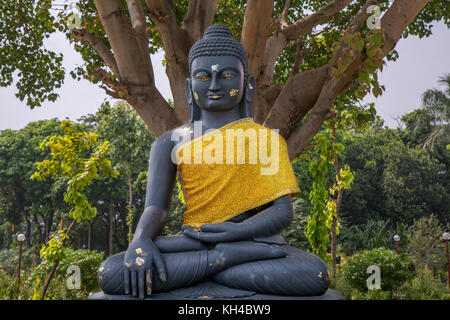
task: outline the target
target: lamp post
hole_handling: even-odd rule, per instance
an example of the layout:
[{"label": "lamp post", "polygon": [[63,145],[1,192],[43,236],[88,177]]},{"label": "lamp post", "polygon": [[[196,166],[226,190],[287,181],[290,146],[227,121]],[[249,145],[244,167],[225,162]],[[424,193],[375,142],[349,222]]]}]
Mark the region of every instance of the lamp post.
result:
[{"label": "lamp post", "polygon": [[394,235],[393,240],[395,241],[396,247],[397,256],[399,256],[399,250],[398,243],[400,240],[400,236],[398,235]]},{"label": "lamp post", "polygon": [[450,233],[446,232],[444,234],[443,232],[443,237],[446,242],[446,253],[447,259],[448,277],[448,286],[450,290],[450,263],[449,252],[449,248],[448,243],[450,239]]},{"label": "lamp post", "polygon": [[24,234],[20,234],[17,237],[18,242],[19,240],[19,254],[18,271],[18,289],[20,289],[20,281],[21,267],[21,263],[22,249],[23,243],[25,239],[25,235]]}]

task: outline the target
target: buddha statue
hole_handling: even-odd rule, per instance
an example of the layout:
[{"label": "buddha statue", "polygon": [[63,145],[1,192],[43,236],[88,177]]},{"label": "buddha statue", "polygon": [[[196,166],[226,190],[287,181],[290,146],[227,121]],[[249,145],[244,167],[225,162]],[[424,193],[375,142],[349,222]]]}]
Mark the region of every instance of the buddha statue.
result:
[{"label": "buddha statue", "polygon": [[[136,228],[134,238],[126,251],[114,255],[105,260],[99,269],[98,280],[103,293],[109,297],[149,298],[160,293],[176,292],[190,297],[201,294],[191,288],[217,288],[213,297],[241,297],[254,295],[287,296],[321,296],[328,290],[329,282],[326,264],[316,256],[291,246],[280,236],[280,232],[291,223],[293,216],[292,197],[300,192],[288,155],[286,141],[275,131],[253,122],[251,109],[255,87],[254,77],[248,73],[247,55],[241,44],[233,38],[230,29],[221,25],[211,25],[205,32],[203,38],[194,44],[189,53],[189,76],[186,82],[186,92],[190,115],[190,122],[167,132],[156,139],[150,153],[145,209]],[[187,203],[181,231],[175,236],[159,236],[166,220],[176,177],[178,177]]]}]

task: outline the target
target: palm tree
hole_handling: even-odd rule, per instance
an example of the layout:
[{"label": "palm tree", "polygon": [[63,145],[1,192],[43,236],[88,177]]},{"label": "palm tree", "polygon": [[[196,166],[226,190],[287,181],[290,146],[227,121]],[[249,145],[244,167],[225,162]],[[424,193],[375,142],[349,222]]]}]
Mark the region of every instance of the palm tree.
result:
[{"label": "palm tree", "polygon": [[422,99],[423,109],[416,110],[408,116],[404,118],[407,128],[417,140],[417,145],[432,152],[436,152],[440,146],[449,144],[450,132],[450,126],[449,122],[450,118],[450,74],[448,73],[438,79],[438,83],[445,86],[445,90],[433,89],[427,89],[422,95]]}]

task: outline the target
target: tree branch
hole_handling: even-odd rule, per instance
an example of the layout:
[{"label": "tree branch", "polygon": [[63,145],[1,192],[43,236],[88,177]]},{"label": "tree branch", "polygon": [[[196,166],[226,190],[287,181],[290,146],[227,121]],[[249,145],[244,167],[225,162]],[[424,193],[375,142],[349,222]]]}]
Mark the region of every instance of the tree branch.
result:
[{"label": "tree branch", "polygon": [[146,0],[148,8],[147,14],[155,24],[163,44],[166,59],[167,63],[166,67],[166,71],[172,90],[172,94],[174,99],[175,107],[174,111],[180,122],[184,122],[189,119],[187,106],[187,102],[184,87],[185,81],[189,74],[188,57],[189,50],[193,43],[193,39],[191,39],[188,33],[177,25],[177,23],[172,1],[160,0]]},{"label": "tree branch", "polygon": [[241,42],[247,52],[248,57],[249,73],[255,76],[257,83],[263,71],[262,66],[264,55],[266,41],[269,36],[269,32],[268,28],[270,24],[270,20],[273,10],[273,0],[248,0],[242,29]]},{"label": "tree branch", "polygon": [[300,19],[283,30],[281,32],[288,41],[294,40],[301,36],[310,32],[314,26],[324,23],[328,20],[335,14],[347,6],[353,0],[334,0],[329,3],[320,9],[316,12],[301,19]]},{"label": "tree branch", "polygon": [[152,83],[154,83],[154,77],[153,68],[150,57],[149,44],[149,39],[147,31],[145,14],[141,2],[138,0],[127,0],[127,5],[130,16],[131,21],[133,30],[134,30],[138,45],[141,51],[142,56],[145,60],[145,64],[147,67],[148,73]]},{"label": "tree branch", "polygon": [[312,28],[317,25],[325,22],[338,12],[347,6],[352,0],[334,0],[314,13],[303,18],[288,26],[278,33],[271,36],[266,42],[263,62],[262,62],[264,73],[262,76],[261,82],[268,85],[272,82],[275,62],[281,54],[284,47],[291,41],[311,32]]},{"label": "tree branch", "polygon": [[304,47],[304,43],[303,41],[299,41],[296,46],[296,52],[295,57],[294,64],[292,68],[291,73],[289,77],[291,77],[297,74],[298,73],[304,58],[309,51],[308,49]]},{"label": "tree branch", "polygon": [[190,37],[194,42],[199,40],[202,36],[205,29],[213,23],[214,18],[218,3],[218,0],[211,0],[207,1],[201,0],[190,0],[189,3],[188,10],[184,18],[182,25],[182,29],[186,30]]},{"label": "tree branch", "polygon": [[358,31],[367,20],[370,15],[367,11],[370,6],[379,4],[380,0],[367,0],[365,4],[363,5],[354,18],[347,29],[349,31],[348,32],[352,33]]},{"label": "tree branch", "polygon": [[302,118],[314,105],[320,94],[329,70],[327,65],[316,69],[310,70],[299,73],[290,77],[281,91],[274,103],[263,124],[268,127],[274,129],[279,129],[282,136],[286,138],[293,132]]},{"label": "tree branch", "polygon": [[[346,69],[343,76],[338,79],[329,76],[325,82],[321,92],[308,117],[300,129],[294,133],[290,135],[287,141],[291,160],[301,154],[304,148],[315,135],[323,122],[329,117],[331,113],[330,109],[335,98],[339,93],[348,88],[350,83],[355,79],[357,72],[361,69],[362,62],[366,55],[365,53],[354,52],[351,63]],[[430,0],[396,0],[387,11],[381,20],[382,31],[385,37],[384,46],[384,56],[388,54],[395,46],[405,29],[415,18]],[[368,18],[367,9],[368,6],[374,4],[379,1],[369,0],[356,16],[349,27],[349,31],[357,31]],[[337,53],[331,60],[336,61],[341,53]],[[384,57],[376,57],[381,60]]]},{"label": "tree branch", "polygon": [[[120,0],[94,0],[96,6],[99,13],[100,19],[105,30],[112,48],[123,83],[134,85],[141,89],[153,84],[150,77],[146,73],[142,72],[142,65],[145,65],[145,57],[143,57],[140,49],[134,36],[134,32],[129,23],[128,18],[124,11]],[[145,92],[136,92],[136,94],[142,94]]]},{"label": "tree branch", "polygon": [[286,19],[288,14],[289,8],[290,10],[292,0],[285,0],[285,4],[282,12],[280,16],[280,21],[285,22]]},{"label": "tree branch", "polygon": [[386,54],[393,50],[401,36],[403,32],[407,27],[423,9],[430,0],[395,0],[395,1],[381,19],[381,25],[385,38],[384,47],[386,51]]},{"label": "tree branch", "polygon": [[[110,42],[121,77],[120,83],[122,94],[117,93],[125,98],[135,109],[149,128],[155,135],[159,135],[167,130],[175,127],[181,124],[173,109],[169,105],[161,95],[155,86],[151,75],[147,72],[143,72],[143,66],[148,65],[148,57],[142,52],[138,39],[135,35],[135,30],[131,27],[128,17],[123,9],[121,0],[94,0],[101,21]],[[115,91],[114,86],[119,84],[110,81],[102,75],[101,71],[97,70],[97,76]],[[139,8],[134,7],[130,14],[135,22],[143,17],[139,15]],[[136,25],[138,32],[143,30],[142,26]]]},{"label": "tree branch", "polygon": [[120,78],[120,76],[116,61],[110,49],[108,48],[103,40],[84,29],[76,29],[72,31],[72,35],[77,39],[89,45],[98,53],[100,57],[104,62],[111,70],[115,74]]}]

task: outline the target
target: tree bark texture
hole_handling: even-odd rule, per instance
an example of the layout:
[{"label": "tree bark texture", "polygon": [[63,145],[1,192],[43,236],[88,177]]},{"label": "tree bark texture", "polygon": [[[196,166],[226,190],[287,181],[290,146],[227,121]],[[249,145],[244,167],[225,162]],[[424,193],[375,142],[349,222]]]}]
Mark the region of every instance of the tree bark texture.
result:
[{"label": "tree bark texture", "polygon": [[[188,121],[188,112],[185,94],[185,80],[189,74],[188,57],[189,49],[202,35],[205,29],[213,23],[219,0],[190,0],[188,9],[181,23],[177,23],[173,0],[145,0],[146,9],[139,0],[94,0],[102,24],[110,46],[85,30],[73,30],[73,37],[91,46],[103,60],[107,69],[96,70],[95,74],[102,82],[107,93],[113,97],[126,99],[135,109],[152,132],[157,136]],[[338,53],[326,64],[310,70],[299,72],[299,65],[305,53],[299,44],[296,62],[285,84],[273,83],[274,67],[284,48],[308,34],[317,26],[325,23],[350,4],[352,0],[332,0],[315,12],[289,24],[285,20],[292,1],[285,1],[283,12],[278,18],[273,16],[274,0],[248,0],[241,35],[241,42],[248,52],[249,70],[256,78],[256,93],[253,106],[253,117],[256,122],[278,129],[287,141],[291,159],[297,157],[310,142],[324,121],[332,116],[330,110],[336,97],[352,85],[366,57],[364,52],[353,56],[350,66],[338,80],[332,74],[331,70],[342,52]],[[430,0],[395,0],[381,19],[381,26],[385,39],[383,46],[386,54],[393,50],[402,33]],[[146,19],[151,19],[156,27],[163,45],[166,58],[166,71],[172,91],[175,108],[171,107],[157,89],[148,47],[150,39],[146,27]],[[368,18],[367,8],[380,0],[367,0],[345,32],[357,32]]]}]

